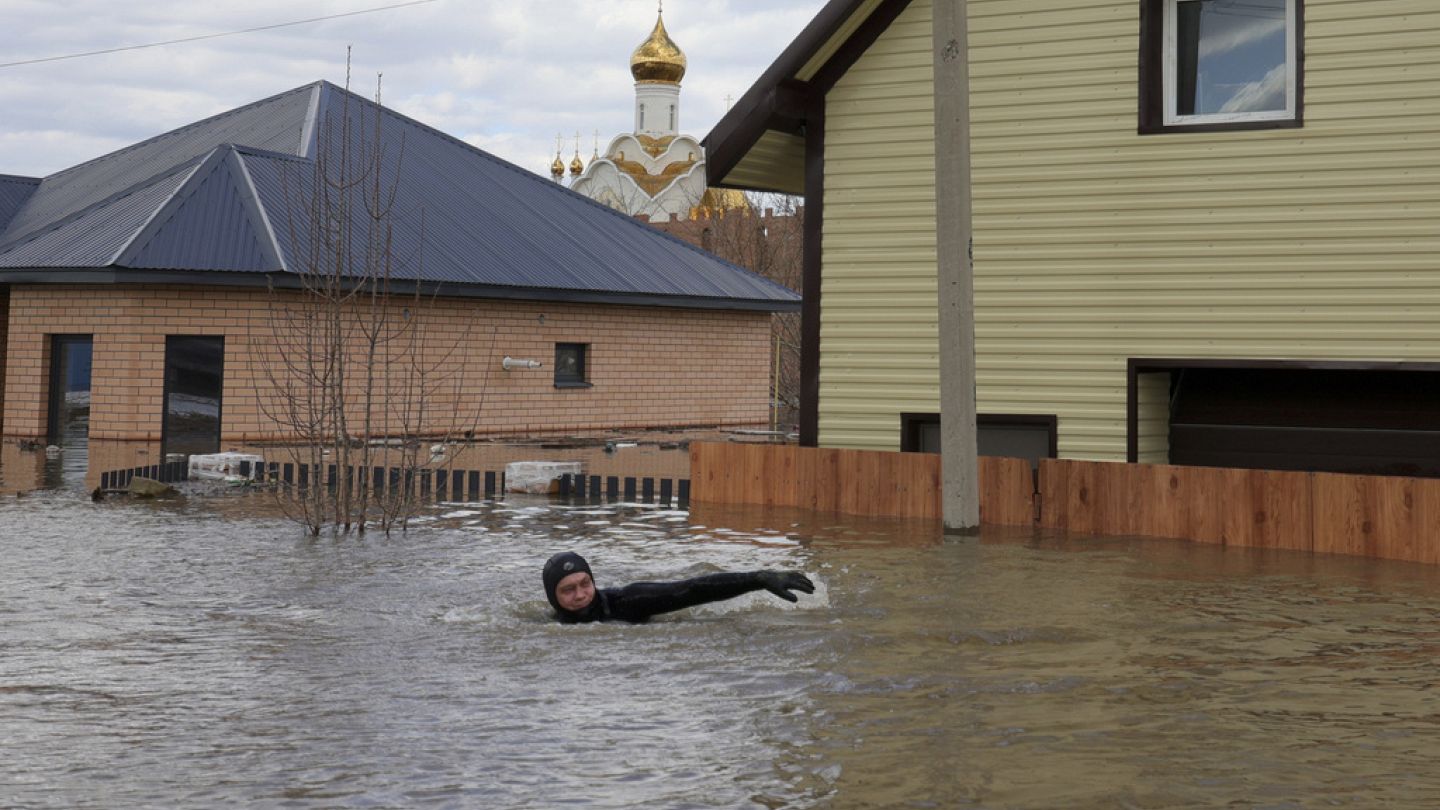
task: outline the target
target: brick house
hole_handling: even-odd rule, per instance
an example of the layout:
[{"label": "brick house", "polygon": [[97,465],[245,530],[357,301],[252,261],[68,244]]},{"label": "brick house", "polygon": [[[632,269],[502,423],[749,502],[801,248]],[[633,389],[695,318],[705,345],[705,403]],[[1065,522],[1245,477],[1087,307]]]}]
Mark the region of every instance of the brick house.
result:
[{"label": "brick house", "polygon": [[[380,324],[403,339],[379,346],[375,390],[408,389],[405,406],[382,411],[369,434],[533,434],[619,429],[764,425],[768,418],[770,315],[799,309],[795,294],[413,120],[322,81],[218,115],[44,178],[0,177],[0,429],[6,438],[55,441],[78,412],[90,439],[162,442],[167,452],[201,452],[225,445],[294,439],[293,423],[276,403],[305,384],[308,339],[329,314],[314,299],[337,260],[337,244],[371,260],[364,274],[342,269],[335,290],[360,294],[332,302],[341,355],[364,355],[368,325]],[[342,191],[333,182],[342,171],[355,185]],[[349,204],[319,202],[349,194]]]}]

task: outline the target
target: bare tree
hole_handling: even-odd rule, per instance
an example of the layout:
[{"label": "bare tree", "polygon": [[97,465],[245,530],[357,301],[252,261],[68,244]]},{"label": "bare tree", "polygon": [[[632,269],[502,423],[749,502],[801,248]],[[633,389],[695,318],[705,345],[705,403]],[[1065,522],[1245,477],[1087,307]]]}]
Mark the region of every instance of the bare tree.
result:
[{"label": "bare tree", "polygon": [[[697,205],[692,218],[670,222],[652,221],[653,225],[733,263],[797,292],[802,291],[804,208],[797,197],[777,194],[746,193],[747,206],[742,208],[708,207]],[[772,317],[771,427],[788,430],[797,421],[799,405],[800,355],[800,317],[798,313],[778,313]]]},{"label": "bare tree", "polygon": [[[378,86],[374,106],[362,105],[352,117],[348,76],[342,111],[321,123],[314,160],[307,170],[285,175],[291,243],[299,248],[292,264],[299,290],[271,290],[269,345],[256,350],[269,388],[259,404],[286,441],[281,446],[298,473],[293,482],[274,482],[277,501],[284,512],[316,535],[327,528],[338,533],[404,530],[421,505],[419,479],[448,473],[452,456],[444,450],[463,433],[473,434],[483,406],[483,377],[480,400],[464,408],[461,385],[466,365],[459,357],[473,323],[431,329],[438,308],[434,285],[425,291],[422,248],[407,256],[398,252],[395,237],[397,187],[404,156],[403,137],[388,156]],[[423,243],[423,212],[416,212]]]}]

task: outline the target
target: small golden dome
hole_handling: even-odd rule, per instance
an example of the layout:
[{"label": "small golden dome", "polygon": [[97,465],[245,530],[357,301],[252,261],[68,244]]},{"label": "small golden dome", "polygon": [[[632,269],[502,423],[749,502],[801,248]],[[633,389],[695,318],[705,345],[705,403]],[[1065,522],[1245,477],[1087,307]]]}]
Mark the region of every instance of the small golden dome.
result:
[{"label": "small golden dome", "polygon": [[690,214],[690,219],[709,218],[717,216],[723,217],[728,212],[735,211],[744,214],[751,214],[752,208],[748,198],[743,191],[732,189],[725,189],[709,187],[703,195],[699,205],[692,207]]},{"label": "small golden dome", "polygon": [[637,82],[650,82],[679,84],[685,73],[687,64],[686,56],[670,38],[663,24],[663,15],[657,15],[657,21],[649,37],[634,50],[630,61],[632,75]]},{"label": "small golden dome", "polygon": [[570,173],[575,176],[578,176],[583,173],[584,165],[577,151],[569,166]]},{"label": "small golden dome", "polygon": [[551,170],[552,176],[558,178],[563,176],[565,172],[565,166],[558,153],[551,165]]}]

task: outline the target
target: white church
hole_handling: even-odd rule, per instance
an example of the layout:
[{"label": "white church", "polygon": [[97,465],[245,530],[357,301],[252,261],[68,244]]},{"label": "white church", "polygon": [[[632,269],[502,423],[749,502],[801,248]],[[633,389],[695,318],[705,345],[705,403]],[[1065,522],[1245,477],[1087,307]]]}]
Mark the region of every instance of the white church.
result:
[{"label": "white church", "polygon": [[[569,166],[571,189],[632,216],[644,215],[655,221],[696,218],[749,207],[742,191],[707,188],[703,149],[695,137],[678,133],[681,81],[686,71],[687,59],[664,28],[663,9],[650,35],[631,53],[630,66],[635,82],[634,132],[615,135],[603,154],[595,154],[586,167],[577,152]],[[550,173],[558,183],[565,179],[566,167],[558,151]]]}]

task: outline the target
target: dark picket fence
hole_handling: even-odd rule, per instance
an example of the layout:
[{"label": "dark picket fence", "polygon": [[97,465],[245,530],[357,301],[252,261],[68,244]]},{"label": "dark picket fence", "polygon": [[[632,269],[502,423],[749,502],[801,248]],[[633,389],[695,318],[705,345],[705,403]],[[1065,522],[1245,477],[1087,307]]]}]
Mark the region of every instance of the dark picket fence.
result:
[{"label": "dark picket fence", "polygon": [[100,489],[105,490],[127,488],[135,477],[147,478],[165,483],[173,483],[186,480],[188,476],[188,461],[177,461],[153,465],[143,466],[101,473]]},{"label": "dark picket fence", "polygon": [[684,507],[690,502],[690,481],[686,479],[585,475],[564,474],[559,480],[559,494],[561,498],[596,501],[606,500],[639,503],[671,504]]},{"label": "dark picket fence", "polygon": [[421,498],[438,500],[471,501],[493,497],[505,490],[505,476],[503,472],[478,470],[419,469],[381,466],[345,468],[329,465],[322,468],[279,462],[264,462],[256,464],[240,462],[240,477],[307,488],[316,482],[331,487],[337,486],[341,476],[352,484],[367,478],[372,492],[380,493],[403,488],[417,492]]},{"label": "dark picket fence", "polygon": [[[504,493],[506,481],[504,471],[422,469],[418,470],[383,466],[342,468],[332,464],[322,468],[279,462],[246,462],[239,462],[239,477],[255,481],[266,481],[306,488],[317,482],[333,488],[343,476],[353,483],[359,476],[367,476],[373,493],[391,491],[403,487],[418,491],[419,497],[439,501],[475,501]],[[684,479],[626,476],[566,475],[559,480],[559,497],[594,502],[609,501],[685,506],[690,502],[690,480]],[[101,488],[107,490],[124,489],[137,475],[168,483],[184,481],[188,476],[188,461],[167,463],[101,473]]]}]

